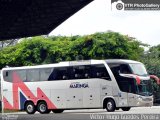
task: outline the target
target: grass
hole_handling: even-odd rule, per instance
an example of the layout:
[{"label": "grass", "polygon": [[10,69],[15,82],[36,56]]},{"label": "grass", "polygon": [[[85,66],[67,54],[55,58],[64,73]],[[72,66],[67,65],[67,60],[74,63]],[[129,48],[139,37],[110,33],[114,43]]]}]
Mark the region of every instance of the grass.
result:
[{"label": "grass", "polygon": [[[19,112],[23,112],[25,111],[16,110],[12,110],[6,109],[5,108],[4,113],[8,113]],[[1,110],[0,113],[2,113]]]}]

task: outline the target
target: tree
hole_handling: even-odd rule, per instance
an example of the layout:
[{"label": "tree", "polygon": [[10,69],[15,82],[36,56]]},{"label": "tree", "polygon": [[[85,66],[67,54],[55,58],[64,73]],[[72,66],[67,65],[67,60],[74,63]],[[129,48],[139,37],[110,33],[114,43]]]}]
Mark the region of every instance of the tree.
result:
[{"label": "tree", "polygon": [[[160,45],[156,45],[158,46],[154,46],[150,48],[149,49],[149,50],[145,52],[143,56],[142,55],[141,60],[145,65],[149,74],[158,76],[160,79]],[[152,84],[154,92],[155,99],[154,99],[156,103],[160,103],[160,86],[158,85],[157,84],[154,80],[152,80]]]},{"label": "tree", "polygon": [[50,36],[52,37],[45,36],[41,36],[29,38],[22,39],[21,42],[20,42],[13,46],[9,46],[5,48],[3,48],[0,52],[0,68],[7,66],[5,65],[12,66],[21,66],[42,64],[59,62],[61,61],[76,60],[78,55],[82,60],[82,58],[86,60],[89,59],[109,59],[113,58],[122,59],[131,59],[138,60],[140,55],[143,54],[143,48],[141,47],[141,43],[135,39],[129,37],[115,32],[108,32],[106,33],[96,33],[91,35],[79,36],[65,37],[67,36]]},{"label": "tree", "polygon": [[148,70],[149,74],[153,74],[158,76],[159,78],[160,76],[160,45],[156,45],[158,46],[154,46],[149,49],[149,50],[144,53],[144,55],[142,55],[141,60],[146,66],[147,70]]},{"label": "tree", "polygon": [[0,41],[0,49],[4,48],[5,47],[15,45],[18,41],[18,39],[14,39],[10,40]]}]

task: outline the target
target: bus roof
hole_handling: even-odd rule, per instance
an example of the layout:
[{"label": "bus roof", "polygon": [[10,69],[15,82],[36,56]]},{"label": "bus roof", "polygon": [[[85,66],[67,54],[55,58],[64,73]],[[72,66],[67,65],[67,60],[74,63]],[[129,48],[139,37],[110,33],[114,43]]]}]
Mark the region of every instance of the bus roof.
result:
[{"label": "bus roof", "polygon": [[17,69],[15,70],[22,69],[26,69],[41,68],[43,67],[48,68],[55,67],[70,66],[83,65],[96,64],[103,63],[101,62],[105,60],[81,60],[79,61],[68,61],[56,63],[50,64],[37,65],[33,66],[28,66],[14,67],[8,67],[1,69],[4,70],[12,70]]},{"label": "bus roof", "polygon": [[3,70],[11,70],[18,69],[16,70],[21,69],[27,69],[40,68],[44,67],[47,68],[56,67],[69,66],[84,65],[95,64],[104,63],[102,62],[113,63],[141,63],[136,61],[130,60],[116,59],[109,59],[107,60],[87,60],[73,61],[68,61],[56,63],[50,64],[37,65],[33,66],[29,66],[15,67],[9,67],[1,69]]},{"label": "bus roof", "polygon": [[142,63],[137,61],[132,60],[122,59],[107,59],[106,62],[109,63],[129,63],[127,64],[131,63],[129,64],[136,63]]}]

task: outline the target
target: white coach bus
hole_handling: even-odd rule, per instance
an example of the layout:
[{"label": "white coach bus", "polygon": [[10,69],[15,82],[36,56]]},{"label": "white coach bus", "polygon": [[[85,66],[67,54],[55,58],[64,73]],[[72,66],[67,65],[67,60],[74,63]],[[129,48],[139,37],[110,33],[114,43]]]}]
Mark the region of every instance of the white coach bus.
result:
[{"label": "white coach bus", "polygon": [[43,114],[48,113],[52,110],[55,113],[61,113],[65,110],[74,109],[85,109],[106,108],[108,112],[114,111],[120,108],[125,111],[128,111],[131,107],[146,106],[153,106],[153,98],[150,87],[150,79],[142,63],[130,60],[87,60],[85,61],[80,61],[62,62],[54,64],[21,67],[3,68],[1,72],[3,102],[3,108],[6,109],[26,110],[27,114],[33,114],[37,111]]}]

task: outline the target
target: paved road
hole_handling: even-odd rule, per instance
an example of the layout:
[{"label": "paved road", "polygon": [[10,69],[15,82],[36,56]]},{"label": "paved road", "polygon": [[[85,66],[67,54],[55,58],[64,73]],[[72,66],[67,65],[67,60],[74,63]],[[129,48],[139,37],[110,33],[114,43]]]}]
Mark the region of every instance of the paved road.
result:
[{"label": "paved road", "polygon": [[[87,110],[89,109],[81,110],[67,110],[63,113],[59,114],[49,113],[51,114],[39,114],[38,112],[33,115],[29,115],[24,112],[17,113],[3,114],[1,118],[1,119],[3,118],[5,120],[89,120],[93,119],[95,120],[112,119],[122,119],[121,117],[125,116],[123,115],[128,115],[132,114],[133,115],[128,117],[133,117],[135,119],[153,119],[153,118],[158,120],[159,118],[160,120],[160,106],[154,106],[152,107],[147,107],[133,108],[129,111],[125,112],[121,110],[118,110],[114,112],[106,112],[106,110],[101,109],[97,109]],[[151,116],[143,116],[146,114],[159,114],[159,116],[157,115]]]}]

